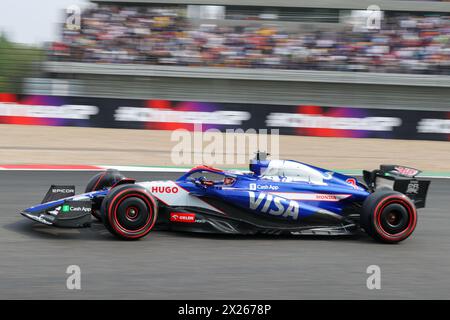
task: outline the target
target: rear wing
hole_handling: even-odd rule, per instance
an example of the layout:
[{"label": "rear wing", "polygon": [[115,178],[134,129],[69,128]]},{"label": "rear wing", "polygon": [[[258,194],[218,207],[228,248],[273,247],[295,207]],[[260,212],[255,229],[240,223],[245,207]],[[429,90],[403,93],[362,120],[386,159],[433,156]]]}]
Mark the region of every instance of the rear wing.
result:
[{"label": "rear wing", "polygon": [[380,168],[372,171],[363,170],[363,177],[369,190],[373,192],[378,189],[382,188],[386,188],[394,190],[404,194],[410,198],[415,204],[417,208],[425,208],[427,192],[431,181],[427,180],[417,179],[416,176],[420,174],[420,170],[408,167],[396,165],[381,165]]}]

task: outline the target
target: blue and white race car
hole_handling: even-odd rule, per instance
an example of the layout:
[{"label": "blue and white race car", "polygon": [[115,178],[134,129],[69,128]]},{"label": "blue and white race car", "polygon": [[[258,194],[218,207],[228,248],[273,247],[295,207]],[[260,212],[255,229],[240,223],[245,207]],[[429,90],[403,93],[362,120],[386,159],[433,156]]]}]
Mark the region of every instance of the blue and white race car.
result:
[{"label": "blue and white race car", "polygon": [[266,153],[258,153],[255,159],[251,160],[249,172],[226,171],[206,166],[196,166],[175,181],[157,181],[139,182],[126,178],[116,170],[101,172],[91,178],[83,194],[75,195],[75,186],[52,185],[42,203],[24,210],[20,214],[41,223],[58,227],[90,227],[92,220],[91,215],[100,220],[111,233],[122,239],[136,239],[144,237],[151,231],[156,229],[210,233],[237,234],[345,235],[352,234],[362,229],[376,240],[388,243],[396,243],[409,237],[415,229],[417,221],[417,208],[424,208],[430,181],[417,179],[420,170],[396,165],[381,165],[379,170],[363,171],[364,184],[355,178],[292,160],[266,160]]}]

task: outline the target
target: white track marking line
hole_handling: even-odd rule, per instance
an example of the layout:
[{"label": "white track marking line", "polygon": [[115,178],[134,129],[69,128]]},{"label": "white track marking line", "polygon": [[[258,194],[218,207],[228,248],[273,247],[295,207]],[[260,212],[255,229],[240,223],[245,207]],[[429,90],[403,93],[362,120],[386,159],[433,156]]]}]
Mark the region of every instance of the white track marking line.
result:
[{"label": "white track marking line", "polygon": [[[0,171],[100,171],[110,169],[115,169],[120,171],[137,172],[143,172],[180,173],[188,172],[190,168],[161,167],[132,166],[94,165],[98,168],[72,168],[69,166],[65,169],[63,165],[61,168],[27,168],[29,167],[20,168],[19,164],[17,168],[10,168],[4,167],[0,165]],[[450,179],[450,173],[447,175],[438,174],[434,175],[426,174],[426,173],[417,177],[417,178],[421,178]],[[361,176],[361,174],[353,173],[344,173],[345,175],[352,176]],[[248,170],[232,169],[225,169],[223,170],[236,171],[240,171],[245,172]]]}]

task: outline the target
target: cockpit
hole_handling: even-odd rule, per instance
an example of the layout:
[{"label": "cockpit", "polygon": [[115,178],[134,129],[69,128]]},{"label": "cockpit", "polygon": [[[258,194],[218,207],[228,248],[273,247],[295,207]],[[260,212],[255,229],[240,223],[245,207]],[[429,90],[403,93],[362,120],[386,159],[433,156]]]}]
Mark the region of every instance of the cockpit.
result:
[{"label": "cockpit", "polygon": [[273,160],[269,161],[266,167],[261,167],[260,170],[261,175],[260,178],[274,181],[293,182],[299,182],[301,181],[319,185],[327,185],[323,180],[328,178],[321,172],[311,167],[301,163],[295,161],[289,160]]}]

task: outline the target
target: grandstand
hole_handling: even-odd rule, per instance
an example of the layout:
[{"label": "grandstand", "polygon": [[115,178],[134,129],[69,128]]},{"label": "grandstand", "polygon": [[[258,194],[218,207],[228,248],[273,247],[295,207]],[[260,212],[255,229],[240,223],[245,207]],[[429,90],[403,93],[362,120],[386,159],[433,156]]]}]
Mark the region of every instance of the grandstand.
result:
[{"label": "grandstand", "polygon": [[[44,77],[28,80],[28,91],[32,93],[56,93],[70,95],[250,103],[269,103],[295,105],[299,102],[333,106],[388,108],[422,108],[426,105],[436,109],[446,109],[449,95],[441,89],[449,86],[450,58],[449,21],[450,3],[435,1],[378,1],[378,5],[383,12],[380,31],[357,28],[370,1],[252,1],[218,0],[150,1],[146,0],[120,1],[96,0],[96,7],[83,13],[82,34],[62,29],[62,41],[50,47],[48,61],[43,64]],[[388,84],[390,94],[386,95]]]},{"label": "grandstand", "polygon": [[[306,8],[347,9],[364,10],[369,6],[374,4],[374,1],[368,0],[353,1],[351,0],[318,0],[314,1],[300,0],[210,0],[167,0],[163,1],[159,0],[94,0],[91,2],[100,3],[143,4],[155,4],[159,5],[163,4],[190,5],[211,5],[234,6],[261,8],[267,7],[280,8],[286,7],[291,8]],[[383,10],[389,11],[420,12],[449,12],[449,6],[448,1],[394,0],[380,0],[375,3]],[[409,1],[414,1],[413,5]]]}]

